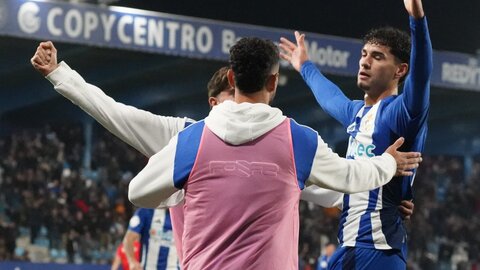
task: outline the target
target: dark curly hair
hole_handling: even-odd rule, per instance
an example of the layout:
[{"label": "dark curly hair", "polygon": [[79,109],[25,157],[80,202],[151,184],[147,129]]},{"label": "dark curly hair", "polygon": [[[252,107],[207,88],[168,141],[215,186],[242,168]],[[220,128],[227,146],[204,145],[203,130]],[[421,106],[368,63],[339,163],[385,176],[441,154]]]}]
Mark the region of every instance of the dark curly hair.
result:
[{"label": "dark curly hair", "polygon": [[253,93],[261,90],[265,86],[266,82],[274,67],[279,64],[279,52],[277,47],[271,40],[264,40],[253,37],[240,39],[235,45],[230,48],[230,58],[229,62],[235,76],[235,83],[239,90],[245,93]]},{"label": "dark curly hair", "polygon": [[[411,47],[410,36],[405,32],[401,30],[391,27],[382,27],[380,28],[376,28],[371,30],[364,36],[363,40],[364,44],[368,43],[386,46],[390,48],[390,52],[402,63],[406,63],[409,64],[410,58]],[[406,75],[400,79],[400,83],[405,79]]]}]

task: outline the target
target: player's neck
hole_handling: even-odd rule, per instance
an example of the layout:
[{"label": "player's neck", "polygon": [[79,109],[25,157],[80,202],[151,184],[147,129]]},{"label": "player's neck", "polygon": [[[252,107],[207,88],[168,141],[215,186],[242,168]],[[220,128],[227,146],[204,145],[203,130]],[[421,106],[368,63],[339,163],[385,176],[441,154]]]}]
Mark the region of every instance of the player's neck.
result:
[{"label": "player's neck", "polygon": [[364,100],[365,102],[365,106],[372,106],[376,104],[385,98],[386,98],[393,95],[397,95],[398,93],[398,89],[396,86],[391,88],[390,89],[379,92],[371,91],[365,92]]},{"label": "player's neck", "polygon": [[266,90],[262,90],[254,93],[243,93],[237,89],[235,91],[235,97],[234,99],[236,103],[241,103],[245,102],[250,103],[260,103],[269,104],[270,98],[270,96]]}]

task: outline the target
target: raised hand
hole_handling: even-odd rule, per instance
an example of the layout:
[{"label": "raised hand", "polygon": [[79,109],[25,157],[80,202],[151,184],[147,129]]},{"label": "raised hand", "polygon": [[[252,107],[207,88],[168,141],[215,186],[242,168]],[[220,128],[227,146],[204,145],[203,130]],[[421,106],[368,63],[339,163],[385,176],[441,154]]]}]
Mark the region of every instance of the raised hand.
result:
[{"label": "raised hand", "polygon": [[291,63],[294,68],[299,72],[301,67],[305,61],[309,60],[307,51],[305,45],[305,35],[301,34],[297,31],[295,31],[296,45],[292,42],[285,38],[281,37],[279,45],[282,51],[280,53],[280,57],[285,60]]},{"label": "raised hand", "polygon": [[395,176],[409,176],[413,175],[412,170],[418,167],[420,162],[422,162],[421,153],[417,152],[399,152],[398,150],[404,142],[404,138],[402,137],[397,139],[394,143],[387,148],[385,152],[391,154],[395,158],[397,165],[397,170]]},{"label": "raised hand", "polygon": [[57,51],[52,42],[48,41],[46,42],[41,42],[38,47],[34,55],[31,59],[31,63],[36,70],[40,72],[44,76],[46,76],[58,67],[57,58]]},{"label": "raised hand", "polygon": [[421,0],[404,0],[404,4],[406,9],[410,16],[414,17],[416,19],[420,19],[424,17],[424,14],[422,2]]}]

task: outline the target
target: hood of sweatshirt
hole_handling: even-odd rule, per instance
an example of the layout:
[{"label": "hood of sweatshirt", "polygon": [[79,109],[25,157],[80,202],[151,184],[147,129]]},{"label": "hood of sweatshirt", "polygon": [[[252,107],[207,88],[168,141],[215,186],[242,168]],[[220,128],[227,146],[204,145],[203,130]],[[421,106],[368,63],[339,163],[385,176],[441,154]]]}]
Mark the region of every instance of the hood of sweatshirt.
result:
[{"label": "hood of sweatshirt", "polygon": [[205,119],[205,124],[213,133],[227,143],[234,145],[238,145],[252,141],[263,135],[279,125],[286,119],[281,110],[262,103],[236,103],[232,101],[226,101],[213,107],[209,114]]}]

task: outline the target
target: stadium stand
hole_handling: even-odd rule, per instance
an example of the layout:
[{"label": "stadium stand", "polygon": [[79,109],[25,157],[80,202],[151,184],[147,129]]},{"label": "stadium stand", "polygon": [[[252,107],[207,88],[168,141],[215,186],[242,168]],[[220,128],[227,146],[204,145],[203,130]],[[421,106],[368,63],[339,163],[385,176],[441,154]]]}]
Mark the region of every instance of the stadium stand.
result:
[{"label": "stadium stand", "polygon": [[[84,149],[83,128],[78,124],[52,124],[39,129],[22,129],[0,139],[0,260],[18,260],[38,262],[109,264],[117,245],[122,239],[133,208],[126,197],[128,184],[131,179],[146,163],[147,159],[100,127],[94,129],[95,138],[91,154],[91,169],[82,168]],[[476,195],[480,193],[480,157],[475,157],[470,171],[465,171],[463,156],[434,155],[425,157],[416,177],[415,184],[416,189],[415,212],[411,220],[406,222],[409,233],[409,269],[473,269],[480,263],[480,198]],[[299,248],[302,269],[313,269],[321,252],[321,247],[329,242],[335,242],[339,211],[335,209],[324,209],[302,201],[300,206],[301,216],[301,228]]]}]

